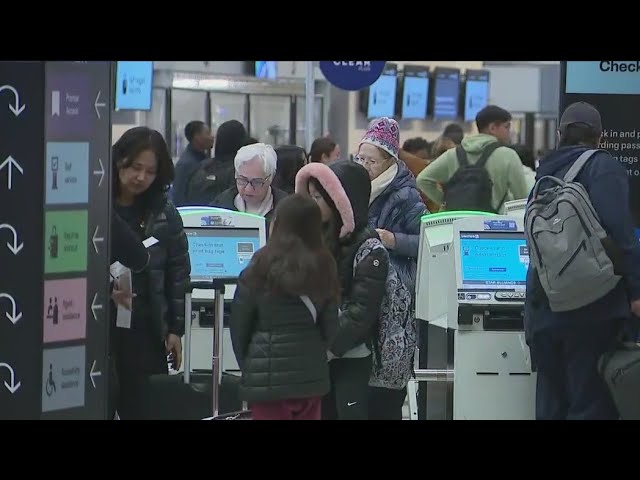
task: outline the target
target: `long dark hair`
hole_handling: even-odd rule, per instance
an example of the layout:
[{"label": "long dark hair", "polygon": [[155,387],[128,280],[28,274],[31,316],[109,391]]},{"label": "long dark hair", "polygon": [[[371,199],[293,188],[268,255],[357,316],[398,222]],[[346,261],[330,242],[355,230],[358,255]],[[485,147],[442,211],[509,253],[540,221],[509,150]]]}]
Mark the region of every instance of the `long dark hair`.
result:
[{"label": "long dark hair", "polygon": [[277,162],[277,171],[272,185],[290,194],[294,193],[295,187],[295,179],[298,172],[307,162],[307,158],[305,150],[301,147],[294,145],[284,145],[276,148]]},{"label": "long dark hair", "polygon": [[273,294],[297,296],[307,295],[315,302],[322,302],[330,300],[337,300],[340,287],[335,260],[324,244],[322,238],[322,222],[320,209],[312,199],[295,193],[281,201],[276,208],[273,228],[266,246],[256,252],[249,265],[242,274],[242,280],[249,288]]},{"label": "long dark hair", "polygon": [[146,208],[154,204],[164,197],[175,176],[174,166],[166,142],[160,133],[147,127],[135,127],[126,131],[112,147],[112,175],[113,199],[117,198],[120,192],[119,170],[129,167],[142,152],[150,150],[154,153],[157,161],[157,173],[154,181],[147,190],[136,198],[136,203]]}]

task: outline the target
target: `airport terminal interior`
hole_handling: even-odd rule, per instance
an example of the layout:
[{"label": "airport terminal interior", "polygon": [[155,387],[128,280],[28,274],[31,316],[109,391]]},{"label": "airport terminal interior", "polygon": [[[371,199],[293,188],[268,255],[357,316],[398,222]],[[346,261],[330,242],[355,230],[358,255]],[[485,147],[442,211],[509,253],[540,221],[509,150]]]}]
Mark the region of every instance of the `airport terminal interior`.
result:
[{"label": "airport terminal interior", "polygon": [[489,62],[485,61],[218,61],[2,62],[0,73],[0,419],[83,420],[640,420],[640,203],[640,124],[634,114],[640,106],[640,62],[592,61]]}]

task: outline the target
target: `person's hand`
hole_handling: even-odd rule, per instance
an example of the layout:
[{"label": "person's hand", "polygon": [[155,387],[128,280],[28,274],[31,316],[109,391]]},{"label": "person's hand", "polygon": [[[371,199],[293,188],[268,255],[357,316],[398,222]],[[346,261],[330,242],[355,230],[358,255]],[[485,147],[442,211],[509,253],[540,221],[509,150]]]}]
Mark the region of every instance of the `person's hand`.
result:
[{"label": "person's hand", "polygon": [[132,309],[132,300],[137,294],[131,294],[124,290],[120,290],[117,282],[114,282],[114,287],[112,292],[111,297],[116,304],[122,306],[131,312]]},{"label": "person's hand", "polygon": [[380,239],[385,247],[388,249],[392,249],[395,248],[395,237],[393,233],[383,229],[376,229],[376,231],[380,237]]},{"label": "person's hand", "polygon": [[166,349],[168,353],[173,353],[176,362],[175,366],[175,370],[179,370],[182,360],[182,352],[181,337],[171,333],[167,335],[165,342]]},{"label": "person's hand", "polygon": [[631,309],[632,312],[635,316],[640,318],[640,299],[639,299],[632,301],[630,305]]}]

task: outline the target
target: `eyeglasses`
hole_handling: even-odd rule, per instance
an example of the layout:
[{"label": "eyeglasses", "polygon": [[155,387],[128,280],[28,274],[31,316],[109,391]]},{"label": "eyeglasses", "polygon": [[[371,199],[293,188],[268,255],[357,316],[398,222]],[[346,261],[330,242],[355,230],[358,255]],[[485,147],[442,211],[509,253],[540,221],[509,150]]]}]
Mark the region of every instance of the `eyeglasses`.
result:
[{"label": "eyeglasses", "polygon": [[372,158],[370,157],[366,157],[359,155],[354,155],[354,161],[364,166],[368,164],[368,165],[375,166],[381,164],[385,162],[385,160]]},{"label": "eyeglasses", "polygon": [[271,175],[264,178],[258,178],[248,179],[244,176],[240,176],[236,177],[236,183],[238,187],[245,187],[250,184],[254,190],[256,189],[264,187]]}]

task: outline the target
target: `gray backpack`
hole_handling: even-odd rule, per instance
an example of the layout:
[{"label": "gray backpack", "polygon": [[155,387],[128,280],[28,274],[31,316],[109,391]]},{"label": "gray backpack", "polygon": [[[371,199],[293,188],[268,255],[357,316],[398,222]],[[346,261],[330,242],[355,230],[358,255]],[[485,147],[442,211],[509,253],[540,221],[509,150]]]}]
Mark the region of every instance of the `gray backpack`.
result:
[{"label": "gray backpack", "polygon": [[[536,183],[525,213],[525,231],[531,264],[536,270],[552,311],[559,312],[574,310],[588,305],[601,298],[613,289],[622,278],[614,273],[614,266],[602,243],[607,235],[600,223],[598,215],[592,205],[588,194],[583,185],[574,181],[583,167],[597,150],[588,150],[578,158],[562,180],[552,176],[541,177]],[[550,188],[541,190],[542,183],[553,184]]]}]

